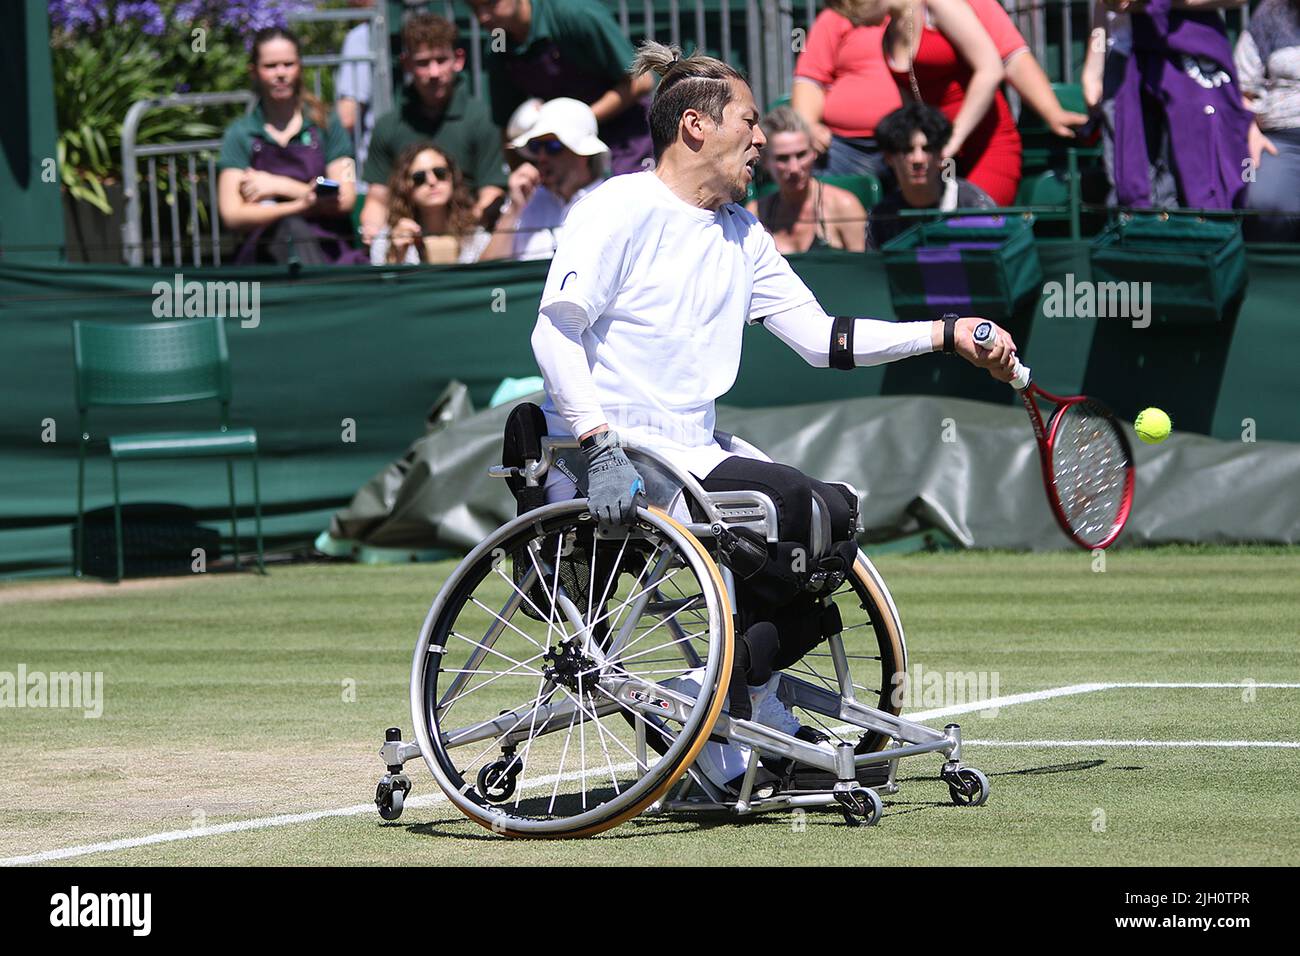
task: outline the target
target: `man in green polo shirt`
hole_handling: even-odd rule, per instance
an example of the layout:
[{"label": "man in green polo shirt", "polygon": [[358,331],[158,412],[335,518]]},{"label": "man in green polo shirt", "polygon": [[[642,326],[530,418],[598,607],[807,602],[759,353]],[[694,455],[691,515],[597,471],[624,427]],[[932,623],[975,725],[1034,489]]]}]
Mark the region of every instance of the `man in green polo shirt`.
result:
[{"label": "man in green polo shirt", "polygon": [[465,62],[464,51],[457,48],[458,34],[454,24],[434,14],[416,14],[402,28],[402,67],[413,79],[404,92],[402,105],[376,120],[362,175],[368,187],[360,219],[363,237],[368,243],[386,223],[389,197],[387,185],[395,158],[407,146],[418,141],[431,141],[460,167],[475,194],[477,214],[505,194],[506,174],[499,129],[493,124],[485,105],[472,98],[465,82],[459,77]]},{"label": "man in green polo shirt", "polygon": [[653,165],[648,113],[652,81],[648,73],[634,78],[629,72],[635,52],[608,8],[595,0],[467,0],[480,24],[494,36],[487,59],[493,122],[502,127],[521,102],[534,96],[544,101],[571,97],[589,105],[598,122],[598,137],[609,147],[611,171],[614,175],[646,169]]}]

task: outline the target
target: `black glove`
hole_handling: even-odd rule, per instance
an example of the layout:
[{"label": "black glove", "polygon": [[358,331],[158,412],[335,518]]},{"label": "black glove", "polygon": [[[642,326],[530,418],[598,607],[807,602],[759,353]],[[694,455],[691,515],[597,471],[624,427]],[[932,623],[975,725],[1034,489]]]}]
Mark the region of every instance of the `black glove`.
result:
[{"label": "black glove", "polygon": [[583,443],[588,465],[588,511],[604,525],[629,525],[634,521],[638,504],[644,503],[644,482],[623,451],[616,432],[610,430],[590,437]]}]

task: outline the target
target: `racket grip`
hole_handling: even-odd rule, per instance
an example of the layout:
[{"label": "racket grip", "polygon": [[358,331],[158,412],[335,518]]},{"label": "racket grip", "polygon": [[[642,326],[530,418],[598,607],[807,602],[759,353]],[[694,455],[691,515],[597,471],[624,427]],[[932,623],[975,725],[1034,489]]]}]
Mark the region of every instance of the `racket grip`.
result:
[{"label": "racket grip", "polygon": [[[986,349],[991,348],[995,341],[995,334],[993,324],[987,321],[980,321],[973,332],[973,339],[976,344]],[[1020,363],[1016,356],[1013,367],[1013,378],[1010,383],[1017,391],[1022,391],[1028,386],[1031,375],[1030,369]]]}]

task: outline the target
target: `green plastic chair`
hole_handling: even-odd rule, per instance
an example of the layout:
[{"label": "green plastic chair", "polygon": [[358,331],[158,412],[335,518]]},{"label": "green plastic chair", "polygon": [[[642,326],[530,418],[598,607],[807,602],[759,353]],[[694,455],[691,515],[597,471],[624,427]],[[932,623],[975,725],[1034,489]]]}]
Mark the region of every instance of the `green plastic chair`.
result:
[{"label": "green plastic chair", "polygon": [[1068,175],[1062,171],[1048,170],[1037,174],[1025,177],[1020,183],[1016,198],[1016,205],[1029,206],[1067,206],[1070,202],[1070,187]]},{"label": "green plastic chair", "polygon": [[869,211],[882,200],[883,192],[881,182],[876,176],[868,173],[859,175],[835,175],[818,177],[823,183],[843,188],[854,194],[862,204],[865,210]]},{"label": "green plastic chair", "polygon": [[220,403],[219,429],[128,434],[108,437],[113,483],[117,581],[124,577],[124,549],[118,467],[120,461],[214,458],[226,458],[236,569],[240,567],[233,462],[237,456],[252,459],[258,571],[265,573],[257,460],[258,444],[254,428],[230,428],[231,375],[223,322],[218,318],[139,324],[72,323],[79,427],[77,523],[74,568],[77,577],[83,574],[85,459],[90,436],[87,423],[89,409],[95,407],[176,404],[215,400]]}]

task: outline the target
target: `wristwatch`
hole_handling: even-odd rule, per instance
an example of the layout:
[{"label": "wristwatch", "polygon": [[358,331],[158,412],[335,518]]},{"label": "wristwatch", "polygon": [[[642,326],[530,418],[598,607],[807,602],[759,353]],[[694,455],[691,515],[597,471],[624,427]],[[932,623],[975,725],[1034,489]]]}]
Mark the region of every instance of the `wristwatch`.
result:
[{"label": "wristwatch", "polygon": [[959,317],[956,313],[944,313],[941,318],[944,324],[943,329],[943,341],[942,352],[945,354],[955,354],[955,325]]}]

